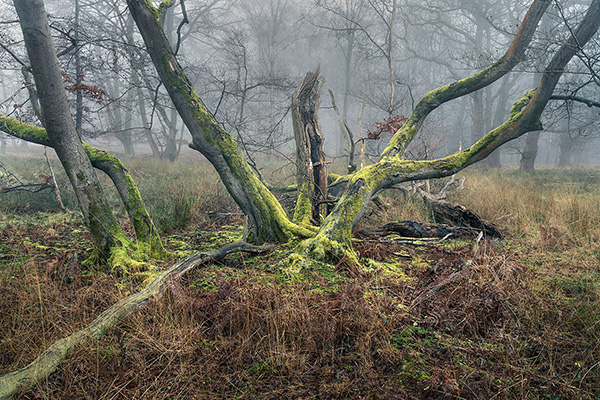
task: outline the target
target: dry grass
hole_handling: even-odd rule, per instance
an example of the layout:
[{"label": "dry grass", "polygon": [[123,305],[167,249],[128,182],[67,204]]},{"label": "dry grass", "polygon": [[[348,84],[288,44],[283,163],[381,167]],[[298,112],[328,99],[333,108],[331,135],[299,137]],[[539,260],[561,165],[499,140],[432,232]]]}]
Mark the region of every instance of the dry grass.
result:
[{"label": "dry grass", "polygon": [[[598,217],[600,172],[589,171],[544,171],[529,177],[510,172],[469,171],[465,191],[454,198],[507,230],[507,243],[484,243],[475,254],[470,242],[452,241],[440,246],[417,248],[364,243],[356,246],[362,254],[402,269],[403,275],[352,273],[343,267],[289,280],[276,268],[284,250],[262,258],[237,256],[223,265],[209,266],[171,284],[167,295],[124,322],[102,339],[77,350],[59,368],[56,374],[22,397],[45,399],[226,399],[465,399],[600,399],[600,262]],[[87,254],[76,220],[53,217],[45,224],[5,214],[0,231],[2,253],[14,255],[0,258],[0,373],[25,365],[51,342],[81,326],[126,293],[117,289],[114,278],[67,263],[70,253]],[[211,234],[196,235],[198,227],[215,229],[236,220],[223,218],[219,206],[230,207],[220,186],[194,177],[176,191],[176,182],[198,173],[195,166],[166,167],[135,162],[131,168],[150,204],[158,210],[150,190],[162,181],[167,188],[155,191],[170,201],[177,197],[192,199],[192,207],[206,207],[183,226],[169,228],[194,246],[207,245]],[[416,201],[403,208],[400,198],[387,198],[392,208],[372,215],[371,219],[426,219],[426,214]],[[211,188],[198,196],[199,188]]]}]

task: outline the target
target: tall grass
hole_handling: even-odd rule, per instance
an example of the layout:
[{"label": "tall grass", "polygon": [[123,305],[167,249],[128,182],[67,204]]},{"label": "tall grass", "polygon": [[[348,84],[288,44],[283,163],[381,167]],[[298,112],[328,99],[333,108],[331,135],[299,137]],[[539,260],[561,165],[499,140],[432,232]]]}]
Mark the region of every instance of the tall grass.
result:
[{"label": "tall grass", "polygon": [[[232,220],[239,220],[238,209],[221,182],[213,167],[206,162],[197,164],[181,162],[170,163],[163,161],[147,159],[123,159],[139,189],[149,212],[159,230],[163,233],[169,233],[176,230],[183,230],[193,225],[195,229],[207,230]],[[13,192],[1,195],[0,211],[7,214],[14,213],[61,212],[53,191],[45,190],[37,193],[21,192]],[[45,159],[35,158],[3,157],[3,164],[25,182],[39,182],[39,174],[50,174]],[[71,210],[77,210],[77,201],[68,179],[58,161],[54,158],[52,162],[64,204]],[[99,171],[97,173],[104,187],[107,198],[113,209],[124,218],[125,214],[117,193],[108,177]]]},{"label": "tall grass", "polygon": [[182,230],[189,228],[200,230],[212,229],[219,224],[239,218],[237,206],[230,197],[213,167],[206,162],[199,164],[195,164],[179,162],[171,163],[154,160],[131,160],[129,164],[130,171],[139,188],[147,207],[157,226],[161,232],[168,233],[174,230]]},{"label": "tall grass", "polygon": [[453,200],[477,212],[483,217],[501,226],[513,236],[529,239],[534,244],[543,244],[550,236],[567,242],[571,241],[581,246],[600,243],[600,176],[600,170],[563,170],[554,169],[538,171],[532,174],[523,174],[516,171],[481,170],[471,170],[466,173],[467,179],[464,192],[453,195]]}]

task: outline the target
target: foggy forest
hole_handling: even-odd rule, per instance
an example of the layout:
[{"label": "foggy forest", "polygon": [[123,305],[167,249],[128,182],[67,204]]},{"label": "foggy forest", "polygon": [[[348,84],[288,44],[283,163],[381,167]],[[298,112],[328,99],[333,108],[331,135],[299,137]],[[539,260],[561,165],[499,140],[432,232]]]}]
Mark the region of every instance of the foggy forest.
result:
[{"label": "foggy forest", "polygon": [[600,18],[600,0],[101,0],[0,0],[0,399],[600,399]]}]

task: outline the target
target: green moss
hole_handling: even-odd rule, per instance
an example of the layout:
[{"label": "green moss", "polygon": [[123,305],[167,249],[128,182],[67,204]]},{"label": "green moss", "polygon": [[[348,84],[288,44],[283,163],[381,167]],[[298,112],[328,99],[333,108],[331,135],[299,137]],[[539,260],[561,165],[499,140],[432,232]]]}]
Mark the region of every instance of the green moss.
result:
[{"label": "green moss", "polygon": [[385,262],[381,262],[369,259],[362,262],[372,270],[380,271],[384,275],[395,276],[396,280],[403,281],[408,281],[413,279],[406,275],[403,263],[398,260],[394,261]]},{"label": "green moss", "polygon": [[532,89],[524,96],[520,99],[516,101],[513,105],[510,110],[510,116],[509,121],[518,118],[521,114],[524,108],[528,105],[530,101],[533,97],[535,95],[536,89]]},{"label": "green moss", "polygon": [[160,13],[159,9],[154,6],[152,2],[152,0],[147,0],[145,1],[146,9],[149,11],[154,15],[157,22],[158,23],[160,19]]},{"label": "green moss", "polygon": [[293,221],[300,226],[311,227],[312,225],[310,221],[312,214],[312,205],[308,196],[308,183],[304,182],[298,196],[295,207]]},{"label": "green moss", "polygon": [[0,115],[0,130],[8,134],[9,135],[17,137],[27,141],[43,145],[50,146],[50,139],[45,129],[24,123],[16,120],[12,118]]},{"label": "green moss", "polygon": [[431,264],[425,259],[417,255],[416,255],[409,261],[408,266],[410,268],[419,271],[431,270]]},{"label": "green moss", "polygon": [[127,200],[123,199],[126,208],[135,231],[138,242],[149,244],[148,252],[154,257],[160,258],[166,255],[164,248],[151,218],[147,211],[138,188],[133,179],[124,165],[117,157],[110,153],[96,148],[84,142],[83,147],[92,163],[97,166],[101,163],[105,163],[111,165],[127,186]]}]

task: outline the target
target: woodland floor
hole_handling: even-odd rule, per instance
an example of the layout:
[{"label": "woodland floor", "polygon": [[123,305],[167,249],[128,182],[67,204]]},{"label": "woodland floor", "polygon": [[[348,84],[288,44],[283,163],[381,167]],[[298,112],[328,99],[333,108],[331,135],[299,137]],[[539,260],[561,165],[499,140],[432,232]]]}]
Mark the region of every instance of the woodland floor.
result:
[{"label": "woodland floor", "polygon": [[[16,398],[35,399],[592,399],[600,398],[600,169],[552,169],[525,176],[514,171],[467,170],[465,189],[452,198],[500,226],[507,235],[504,241],[482,241],[476,250],[472,241],[457,239],[425,246],[354,242],[362,257],[385,263],[397,272],[364,272],[343,265],[290,277],[280,270],[281,261],[293,245],[282,246],[265,257],[231,256],[225,263],[203,267],[170,284],[167,295],[131,316],[101,339],[76,349],[49,379]],[[136,283],[101,268],[86,269],[80,264],[90,253],[90,239],[77,214],[60,212],[51,193],[10,193],[0,197],[0,375],[24,366],[56,340],[82,328],[106,308],[136,289]],[[237,238],[241,232],[241,217],[215,176],[197,170],[208,166],[182,163],[170,165],[149,161],[130,160],[128,164],[169,249],[183,253],[216,248]],[[383,211],[374,209],[362,226],[373,226],[404,219],[427,221],[429,217],[419,202],[391,191],[384,200],[390,207]],[[25,180],[34,181],[46,162],[35,158],[26,162],[14,157],[2,162]],[[65,189],[63,194],[69,208],[76,208],[72,195]]]}]

